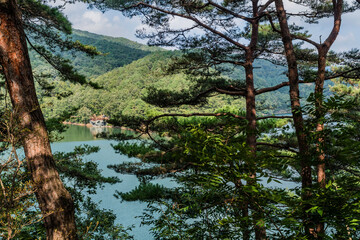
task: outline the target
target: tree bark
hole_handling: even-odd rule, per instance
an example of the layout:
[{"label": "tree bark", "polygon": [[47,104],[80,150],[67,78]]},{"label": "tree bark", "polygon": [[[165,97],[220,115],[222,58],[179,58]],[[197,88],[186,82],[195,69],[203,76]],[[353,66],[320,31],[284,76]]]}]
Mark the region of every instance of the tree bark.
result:
[{"label": "tree bark", "polygon": [[[249,156],[256,161],[256,155],[257,148],[256,144],[257,136],[256,108],[256,92],[255,90],[253,68],[254,57],[258,41],[259,20],[252,20],[251,25],[252,29],[250,42],[246,50],[246,61],[244,67],[245,67],[246,81],[246,118],[247,122],[246,143],[249,148],[250,152]],[[253,204],[249,204],[252,205],[254,222],[255,236],[255,240],[262,240],[266,239],[266,229],[264,225],[264,218],[263,214],[259,208]],[[252,2],[253,18],[258,17],[258,0],[253,0]],[[256,179],[256,162],[250,165],[250,173],[252,178]],[[251,181],[247,184],[254,184]]]},{"label": "tree bark", "polygon": [[[316,127],[316,131],[318,135],[317,144],[317,154],[318,159],[317,168],[317,180],[319,187],[324,189],[326,185],[326,169],[324,145],[324,125],[323,121],[325,117],[325,113],[323,109],[323,98],[324,84],[326,76],[326,64],[327,54],[338,35],[340,30],[343,5],[343,0],[333,1],[334,19],[333,27],[331,32],[326,40],[321,44],[317,46],[318,50],[318,74],[317,78],[315,82],[315,99]],[[318,239],[322,239],[325,232],[325,223],[321,220],[316,222],[316,230]]]},{"label": "tree bark", "polygon": [[[249,148],[250,152],[249,157],[255,161],[256,157],[256,152],[257,148],[256,143],[257,135],[256,112],[256,103],[254,82],[253,75],[253,68],[252,63],[253,61],[250,57],[245,66],[246,78],[246,120],[248,121],[246,137],[246,143]],[[251,204],[253,211],[252,210],[254,222],[255,236],[255,240],[262,240],[266,239],[266,230],[264,226],[259,225],[259,223],[264,224],[263,215],[258,207],[253,204]],[[249,164],[249,168],[252,180],[256,178],[256,162]],[[255,180],[253,181],[249,181],[248,185],[254,184]],[[251,50],[248,55],[252,55],[253,53]]]},{"label": "tree bark", "polygon": [[326,70],[326,62],[327,54],[330,48],[336,39],[340,30],[343,1],[339,0],[339,1],[333,3],[334,13],[334,23],[333,28],[329,36],[323,44],[317,46],[318,50],[318,74],[317,78],[315,82],[315,98],[316,126],[316,130],[319,134],[318,143],[318,161],[317,172],[318,182],[321,188],[325,188],[326,183],[325,180],[326,175],[325,172],[325,156],[323,143],[324,141],[323,136],[321,136],[324,129],[323,118],[325,117],[325,113],[323,109],[323,99],[324,83],[326,76],[325,74]]},{"label": "tree bark", "polygon": [[323,119],[325,114],[323,110],[323,95],[325,76],[326,61],[326,57],[323,51],[319,51],[318,66],[318,76],[315,82],[315,100],[316,126],[316,130],[319,135],[318,138],[317,149],[318,155],[317,174],[318,182],[321,188],[325,188],[326,183],[325,180],[325,162],[324,143],[323,145],[324,140],[322,134],[324,128]]},{"label": "tree bark", "polygon": [[47,239],[77,239],[73,201],[69,193],[64,186],[55,167],[55,163],[52,155],[48,136],[43,115],[42,114],[36,94],[24,31],[22,25],[21,14],[19,9],[15,0],[1,0],[0,5],[0,63],[2,66],[14,111],[17,111],[21,122],[21,126],[24,130],[23,146],[28,165],[31,172],[33,182],[36,187],[36,196],[41,210],[44,217],[44,224],[46,229]]},{"label": "tree bark", "polygon": [[[302,189],[303,189],[302,198],[303,201],[307,201],[311,197],[311,192],[308,190],[312,185],[311,165],[309,151],[309,147],[305,131],[303,118],[301,110],[299,90],[299,80],[297,62],[292,42],[291,34],[288,25],[285,11],[282,0],[275,0],[276,9],[281,30],[281,34],[288,66],[288,74],[290,90],[289,89],[292,113],[296,134],[298,142],[301,167]],[[303,204],[303,209],[305,232],[310,238],[314,236],[314,229],[312,221],[306,212],[311,207],[307,204]]]},{"label": "tree bark", "polygon": [[[326,185],[325,161],[324,142],[324,138],[323,134],[324,126],[323,119],[325,116],[323,109],[323,89],[325,77],[326,57],[320,49],[319,53],[318,64],[318,77],[315,83],[315,97],[316,129],[317,137],[318,137],[316,145],[317,145],[317,156],[318,160],[317,165],[317,180],[319,187],[324,189]],[[322,237],[325,232],[325,225],[323,221],[317,219],[316,224],[316,235],[318,239],[322,239]]]}]

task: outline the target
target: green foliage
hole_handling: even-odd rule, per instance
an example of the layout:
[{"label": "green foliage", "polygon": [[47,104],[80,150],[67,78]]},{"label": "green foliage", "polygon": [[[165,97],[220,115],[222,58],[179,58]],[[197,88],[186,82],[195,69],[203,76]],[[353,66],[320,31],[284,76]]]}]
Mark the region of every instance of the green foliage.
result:
[{"label": "green foliage", "polygon": [[96,191],[97,187],[102,185],[104,183],[109,183],[114,184],[120,181],[116,178],[105,178],[101,176],[100,172],[97,168],[97,164],[91,161],[84,161],[83,156],[99,151],[99,147],[93,147],[86,145],[82,146],[78,146],[74,148],[73,152],[67,153],[55,153],[54,156],[57,160],[59,170],[63,175],[65,177],[75,182],[73,184],[75,189],[79,189],[81,193],[85,189],[87,189],[87,193],[92,194]]},{"label": "green foliage", "polygon": [[[176,65],[181,59],[179,52],[166,51],[159,48],[151,47],[135,43],[125,39],[108,37],[75,30],[72,39],[75,43],[80,40],[83,44],[91,44],[104,54],[90,59],[84,54],[73,55],[69,52],[61,52],[61,57],[56,55],[51,61],[60,68],[64,58],[69,58],[77,71],[91,78],[91,84],[103,88],[98,90],[89,87],[70,84],[52,80],[40,81],[49,74],[53,76],[54,74],[44,62],[32,54],[32,59],[34,70],[38,75],[38,81],[43,87],[47,87],[53,91],[38,90],[41,95],[43,109],[47,118],[55,118],[71,108],[80,109],[85,107],[88,115],[90,110],[92,114],[104,114],[113,118],[122,118],[128,116],[144,116],[148,115],[149,110],[159,112],[188,112],[199,108],[187,106],[173,109],[168,111],[157,108],[153,109],[142,100],[152,103],[156,103],[161,107],[186,103],[191,105],[209,103],[200,108],[200,111],[210,111],[228,105],[241,107],[245,105],[242,100],[222,95],[206,94],[200,98],[195,96],[210,87],[223,87],[227,84],[242,88],[244,72],[240,67],[233,67],[227,63],[216,67],[224,75],[215,77],[208,76],[202,71],[202,77],[185,77],[186,70],[178,72],[172,69],[172,64]],[[256,88],[261,88],[271,86],[286,81],[283,68],[262,60],[255,63]],[[258,110],[263,113],[269,113],[283,111],[287,108],[287,87],[272,94],[259,95],[257,102]],[[83,112],[76,112],[72,121],[83,122],[87,120]],[[194,59],[199,58],[198,53],[189,53]],[[305,93],[313,86],[303,86]],[[74,81],[89,82],[79,79],[74,75]],[[62,76],[71,80],[72,76],[66,74]],[[212,71],[211,75],[218,75],[219,71]],[[56,53],[60,53],[57,49],[51,49]],[[168,75],[169,71],[173,71],[173,75]],[[184,62],[185,65],[192,62]],[[208,99],[202,98],[212,96]]]},{"label": "green foliage", "polygon": [[131,227],[125,228],[121,225],[115,224],[114,223],[116,216],[113,212],[106,209],[100,209],[97,204],[91,201],[88,197],[83,204],[83,211],[87,213],[87,216],[82,218],[79,221],[81,222],[80,226],[76,225],[81,229],[81,235],[83,239],[100,240],[105,239],[114,240],[133,239],[133,237],[128,233],[131,229]]},{"label": "green foliage", "polygon": [[120,196],[122,200],[127,201],[151,201],[155,200],[173,198],[175,193],[171,190],[163,186],[158,184],[147,183],[143,183],[141,184],[131,191],[126,193],[119,192],[117,191],[115,195],[118,199]]},{"label": "green foliage", "polygon": [[[20,128],[19,121],[15,111],[7,111],[1,114],[1,127],[2,153],[0,161],[1,165],[0,172],[0,200],[1,204],[0,213],[0,236],[5,239],[36,239],[45,238],[45,231],[42,221],[44,217],[41,213],[35,197],[36,189],[31,181],[31,177],[24,160],[21,158],[22,154],[18,148],[26,131]],[[74,152],[64,153],[55,153],[54,156],[60,176],[65,183],[66,187],[71,193],[75,204],[76,220],[79,235],[86,239],[133,239],[128,233],[129,229],[115,223],[116,215],[111,211],[104,209],[99,209],[98,204],[92,201],[89,195],[96,194],[98,188],[103,188],[105,183],[112,184],[120,182],[118,178],[102,176],[101,171],[97,168],[97,164],[91,161],[85,160],[83,156],[99,151],[98,147],[85,146],[75,147]]]},{"label": "green foliage", "polygon": [[[122,172],[134,173],[144,181],[144,173],[154,176],[173,176],[179,185],[172,189],[173,193],[170,199],[162,196],[163,188],[157,186],[159,193],[153,195],[150,193],[153,186],[143,183],[131,192],[119,194],[125,200],[141,200],[151,202],[143,216],[143,223],[151,225],[155,238],[162,239],[196,238],[207,236],[232,239],[241,239],[246,226],[253,226],[255,220],[250,216],[245,217],[241,211],[244,202],[249,203],[250,209],[263,211],[268,235],[272,239],[307,239],[303,233],[303,220],[302,203],[311,205],[308,211],[312,216],[326,222],[329,229],[326,233],[326,239],[357,238],[360,233],[358,226],[359,213],[358,208],[359,201],[358,186],[358,157],[360,152],[359,133],[354,127],[359,125],[350,118],[341,122],[338,114],[353,106],[348,102],[335,97],[325,103],[333,111],[325,123],[332,127],[326,131],[327,175],[329,179],[326,189],[320,189],[315,185],[311,190],[313,196],[304,203],[300,198],[302,190],[298,188],[300,172],[299,161],[295,152],[285,150],[286,144],[279,150],[259,145],[256,162],[249,156],[242,130],[238,128],[239,122],[223,124],[218,128],[205,121],[201,124],[196,124],[196,118],[173,122],[169,129],[175,129],[165,143],[161,142],[158,157],[147,155],[146,151],[153,153],[154,149],[139,147],[138,155],[127,149],[132,148],[129,143],[123,144],[123,154],[131,153],[141,159],[143,163],[128,163],[121,166]],[[293,135],[283,120],[270,120],[259,123],[259,142],[277,142]],[[162,172],[149,171],[156,166],[169,169]],[[296,143],[286,140],[290,149],[296,149]],[[257,173],[256,179],[252,179],[249,167]],[[286,181],[298,183],[286,187]],[[182,128],[173,126],[176,123],[186,127]],[[312,165],[317,165],[315,154]],[[161,151],[162,146],[169,150]],[[274,127],[279,129],[270,132]],[[278,128],[283,127],[284,132]]]},{"label": "green foliage", "polygon": [[[310,223],[315,228],[314,220],[328,224],[325,239],[359,238],[359,198],[358,191],[359,173],[358,158],[360,150],[358,128],[358,99],[336,95],[329,97],[310,95],[307,106],[302,109],[307,114],[306,133],[312,155],[307,160],[314,169],[318,165],[319,153],[324,152],[328,179],[326,188],[322,189],[315,184],[311,189],[264,187],[262,182],[279,183],[278,179],[298,184],[302,172],[298,152],[298,146],[291,124],[284,121],[259,121],[255,133],[258,143],[256,155],[246,145],[246,121],[228,116],[217,118],[206,117],[200,120],[196,118],[181,119],[172,117],[145,123],[153,126],[141,125],[144,119],[166,112],[188,113],[194,107],[179,107],[165,110],[158,108],[148,110],[150,103],[160,107],[205,104],[198,110],[212,112],[221,107],[225,110],[242,109],[245,102],[230,97],[218,96],[205,90],[212,88],[244,90],[244,71],[234,65],[241,65],[245,51],[212,31],[204,28],[204,35],[190,35],[191,28],[170,32],[169,15],[159,13],[150,8],[126,8],[124,12],[130,16],[145,14],[144,22],[157,27],[156,33],[138,32],[141,37],[151,37],[150,45],[176,46],[186,51],[182,56],[175,52],[147,48],[121,39],[99,37],[99,44],[104,55],[91,61],[80,55],[73,58],[73,62],[97,84],[102,86],[101,90],[72,84],[62,85],[52,82],[38,81],[43,88],[42,106],[52,106],[46,114],[50,118],[55,118],[62,112],[77,108],[76,121],[85,121],[90,114],[104,114],[114,117],[122,117],[117,122],[134,120],[131,125],[148,134],[154,141],[130,142],[123,142],[114,147],[117,152],[139,158],[141,162],[109,166],[119,172],[135,173],[140,179],[142,185],[128,193],[117,193],[125,200],[152,201],[143,217],[144,224],[152,224],[155,237],[159,239],[217,238],[226,239],[245,239],[248,230],[260,225],[266,228],[270,239],[306,239],[303,229]],[[198,14],[211,27],[219,29],[216,24],[227,30],[226,34],[234,41],[248,40],[251,32],[250,24],[238,27],[234,15],[224,11],[218,12],[217,7],[204,5],[201,1],[170,2],[158,5],[185,14]],[[101,177],[94,164],[81,162],[77,156],[97,149],[76,149],[74,154],[63,154],[60,168],[66,177],[77,183],[72,190],[77,199],[84,201],[81,191],[94,192],[98,182],[115,182],[116,180]],[[82,50],[91,55],[96,54],[95,49],[77,42],[63,41],[50,34],[42,40],[49,45],[51,39],[58,39],[58,49],[32,46],[51,64],[56,66],[63,76],[74,82],[89,83],[84,77],[79,75],[62,57],[51,53],[67,49]],[[114,216],[96,209],[94,205],[88,202],[81,207],[92,212],[80,227],[96,239],[123,231],[119,227],[114,233],[109,227],[113,222]],[[295,43],[295,55],[299,62],[300,76],[305,82],[312,83],[317,77],[317,57],[314,50],[303,48],[300,43]],[[254,62],[255,70],[256,88],[269,87],[287,80],[282,73],[284,69],[275,67],[266,61]],[[262,113],[270,113],[275,109],[287,109],[287,88],[257,99],[257,109]],[[258,46],[254,47],[256,55],[264,54],[263,46],[279,52],[283,50],[275,33],[266,24],[261,26]],[[343,72],[356,65],[349,60],[349,55],[357,62],[359,50],[341,54],[329,53],[329,62],[338,64]],[[332,14],[331,3],[325,2],[309,6],[312,18],[305,17],[309,23]],[[159,176],[174,177],[179,185],[173,191],[147,181]],[[247,14],[247,5],[236,1],[225,1],[223,5],[240,14]],[[104,1],[96,4],[106,7],[122,8],[138,1]],[[349,86],[335,85],[334,91],[358,95],[353,83],[348,81]],[[99,36],[77,31],[77,36],[82,42],[91,41]],[[308,37],[308,33],[299,27],[292,25],[291,29],[297,36]],[[46,28],[29,24],[27,28],[43,36]],[[115,47],[132,46],[119,55],[113,54]],[[40,12],[59,14],[50,8],[40,6]],[[349,71],[345,79],[357,78],[358,71]],[[306,84],[302,89],[302,97],[307,97],[310,84]],[[319,123],[324,123],[327,129],[320,132],[315,129]],[[315,101],[320,99],[323,104],[321,110],[314,108]],[[66,20],[58,16],[56,20],[63,25],[66,33]],[[341,71],[331,69],[325,72],[328,77]],[[281,60],[269,57],[269,61],[282,65]],[[152,137],[153,130],[159,132],[160,139]],[[306,191],[311,192],[307,199],[301,198]],[[344,12],[353,10],[345,5]],[[59,99],[70,94],[75,93],[66,99]],[[29,2],[29,7],[37,5],[33,2]],[[319,139],[324,139],[324,144],[319,144]],[[105,226],[98,221],[103,218]],[[304,212],[304,205],[310,207]],[[55,94],[49,92],[53,87]],[[90,229],[96,221],[94,230]],[[238,116],[245,116],[237,111]]]},{"label": "green foliage", "polygon": [[[244,137],[233,137],[234,129],[225,128],[221,135],[207,131],[207,126],[198,125],[187,128],[181,137],[182,141],[177,143],[182,145],[182,151],[176,152],[176,157],[172,160],[182,159],[184,165],[188,165],[187,169],[177,168],[180,173],[175,178],[180,186],[174,189],[178,193],[172,197],[171,201],[158,201],[149,208],[143,219],[144,223],[154,224],[153,231],[155,237],[164,239],[193,238],[208,236],[234,239],[242,237],[241,224],[244,220],[251,222],[250,218],[242,217],[240,207],[242,202],[251,198],[259,199],[262,194],[261,186],[256,184],[249,188],[245,188],[238,181],[239,177],[250,182],[250,173],[246,168],[245,162],[252,163],[251,159],[246,160],[247,150],[244,144]],[[158,219],[153,217],[160,213]]]},{"label": "green foliage", "polygon": [[[11,128],[15,127],[16,121],[15,122],[2,118],[2,127],[4,126],[8,127],[2,135],[3,143],[8,144],[9,149],[5,155],[3,152],[0,160],[1,165],[0,174],[1,191],[0,196],[0,201],[1,205],[0,210],[0,237],[3,239],[11,239],[18,235],[23,231],[29,229],[29,225],[33,225],[43,220],[43,216],[38,214],[39,210],[36,201],[34,197],[35,187],[31,180],[31,176],[25,169],[25,161],[19,157],[16,147],[21,138],[21,132],[17,132],[17,136],[7,132],[8,129],[15,130]],[[29,230],[29,236],[30,234],[37,231]],[[1,150],[8,149],[3,145]],[[38,231],[43,231],[43,228],[39,228]]]},{"label": "green foliage", "polygon": [[63,80],[68,80],[72,82],[83,84],[87,83],[86,78],[85,76],[78,74],[75,70],[74,72],[74,67],[70,64],[70,60],[65,59],[60,56],[59,55],[55,56],[43,46],[33,46],[34,49],[50,63],[53,67],[61,73],[61,78],[62,76]]},{"label": "green foliage", "polygon": [[[49,97],[43,98],[44,113],[47,118],[54,117],[71,108],[75,108],[80,109],[84,107],[90,110],[92,114],[104,114],[118,120],[121,118],[132,117],[140,117],[153,116],[155,111],[156,113],[167,112],[190,112],[188,111],[200,108],[185,106],[166,111],[160,108],[149,107],[151,106],[141,99],[151,95],[151,89],[156,88],[166,92],[170,90],[189,91],[196,83],[192,83],[192,79],[188,79],[182,74],[167,76],[164,67],[166,64],[175,53],[168,51],[162,51],[151,54],[124,67],[117,68],[92,80],[103,88],[98,90],[83,86],[75,85],[56,85],[55,92],[60,92],[71,91],[73,94],[66,98],[60,99],[53,97]],[[223,95],[213,97],[208,100],[209,104],[199,109],[202,111],[212,111],[225,105],[234,105],[243,106],[242,100],[237,98],[234,102],[229,100],[232,98]],[[82,115],[78,112],[73,115],[78,118],[73,120],[80,121]]]},{"label": "green foliage", "polygon": [[127,142],[123,142],[122,144],[119,144],[113,147],[116,152],[119,153],[125,154],[130,157],[139,157],[145,154],[146,153],[151,153],[151,151],[154,151],[154,148],[145,143],[140,144],[140,145]]},{"label": "green foliage", "polygon": [[[160,105],[160,107],[174,103],[178,105],[182,103],[195,104],[204,103],[204,99],[194,98],[195,94],[204,90],[208,86],[219,86],[220,82],[212,82],[207,79],[197,79],[187,78],[184,74],[180,73],[170,76],[166,75],[167,70],[164,67],[172,56],[176,56],[177,53],[167,52],[164,51],[155,53],[132,63],[124,67],[113,70],[92,80],[104,89],[96,90],[88,87],[56,84],[52,95],[57,94],[67,96],[61,92],[71,91],[72,95],[66,98],[57,99],[56,97],[50,97],[43,98],[43,104],[46,118],[54,117],[67,109],[71,107],[79,109],[86,107],[87,115],[98,114],[104,114],[118,120],[127,116],[137,116],[142,117],[151,115],[150,110],[158,113],[165,112],[173,112],[186,113],[194,110],[212,112],[216,109],[226,106],[237,106],[241,109],[244,104],[242,100],[223,95],[214,96],[206,100],[209,103],[200,107],[183,106],[167,110],[152,107],[141,99]],[[258,63],[255,73],[259,83],[259,87],[266,87],[286,80],[278,77],[283,70],[267,63],[263,61]],[[288,97],[285,89],[273,94],[269,94],[265,97],[259,99],[258,106],[259,110],[264,113],[270,113],[278,109],[285,109],[286,105],[283,105]],[[224,78],[228,81],[233,78],[243,75],[243,71],[236,69],[231,69],[228,67],[224,73],[230,77]],[[82,122],[86,120],[82,112],[78,112],[73,115],[78,117],[72,121]],[[174,101],[174,91],[178,93],[180,101]],[[271,80],[264,81],[260,81],[266,77]],[[202,84],[208,80],[207,85]],[[189,96],[184,99],[184,95]]]},{"label": "green foliage", "polygon": [[78,30],[74,30],[72,36],[73,40],[89,45],[95,46],[103,54],[90,59],[84,54],[71,55],[71,53],[62,53],[71,60],[73,64],[79,72],[89,77],[93,77],[101,75],[116,68],[124,66],[144,57],[154,52],[163,51],[161,48],[152,47],[148,47],[145,45],[134,42],[124,38],[117,38],[109,37]]},{"label": "green foliage", "polygon": [[[62,51],[81,52],[90,56],[100,55],[100,53],[94,46],[85,45],[78,41],[74,41],[69,36],[72,32],[71,24],[59,9],[59,8],[50,6],[43,2],[35,0],[23,0],[18,3],[22,11],[23,24],[26,34],[26,39],[30,46],[38,55],[42,57],[41,66],[45,62],[54,68],[62,79],[83,84],[89,84],[96,88],[95,85],[87,81],[83,75],[78,73],[70,63],[70,60],[59,55],[58,53]],[[42,80],[40,85],[44,86],[45,80]]]},{"label": "green foliage", "polygon": [[[18,2],[18,3],[23,10],[23,18],[27,20],[35,19],[40,19],[40,21],[46,22],[47,25],[52,28],[55,28],[69,35],[72,31],[71,24],[68,20],[58,8],[48,6],[42,2],[35,0],[22,0]],[[25,25],[30,23],[26,21]]]},{"label": "green foliage", "polygon": [[77,122],[79,122],[88,123],[90,118],[92,117],[92,113],[90,109],[86,107],[84,107],[80,108],[77,112]]},{"label": "green foliage", "polygon": [[[218,118],[212,117],[202,118],[178,118],[164,119],[156,123],[163,132],[167,132],[165,141],[159,140],[152,145],[158,148],[151,148],[151,143],[120,143],[114,148],[124,154],[140,158],[143,163],[127,163],[110,167],[119,172],[136,174],[144,183],[134,190],[128,193],[117,193],[125,200],[140,200],[152,202],[143,216],[143,223],[154,225],[152,229],[155,237],[161,239],[195,238],[207,236],[227,237],[231,239],[238,239],[242,237],[242,230],[247,223],[251,225],[252,217],[242,216],[241,211],[241,205],[244,201],[255,202],[265,209],[269,215],[276,211],[275,207],[282,195],[287,195],[284,191],[273,192],[263,188],[261,184],[255,183],[250,187],[246,187],[242,182],[251,181],[249,165],[253,169],[257,169],[260,174],[256,181],[260,181],[260,177],[270,177],[264,169],[282,165],[285,172],[287,160],[279,158],[268,159],[274,152],[263,154],[256,163],[249,155],[244,136],[246,121],[225,117]],[[175,178],[178,186],[173,188],[169,198],[163,196],[167,191],[158,185],[153,191],[157,194],[151,194],[152,184],[146,181],[157,176],[170,176]],[[266,126],[273,126],[278,121],[271,121]],[[263,205],[269,201],[274,205]],[[253,209],[258,209],[258,205],[252,205]],[[270,130],[263,124],[262,129]],[[233,110],[238,116],[243,114]],[[281,215],[276,219],[281,219]]]},{"label": "green foliage", "polygon": [[[286,119],[258,121],[257,132],[258,140],[273,146],[259,144],[256,161],[251,157],[245,143],[245,123],[230,117],[179,118],[171,117],[160,119],[149,126],[150,130],[160,131],[160,136],[164,133],[165,138],[152,144],[147,141],[143,144],[124,142],[114,147],[120,153],[141,159],[141,163],[127,163],[110,167],[119,172],[136,174],[143,183],[132,192],[119,194],[125,200],[142,200],[151,202],[143,218],[143,223],[152,225],[153,234],[158,239],[196,238],[206,236],[234,239],[243,238],[244,230],[254,225],[255,216],[243,216],[241,207],[244,202],[249,203],[250,211],[261,209],[268,234],[271,239],[306,239],[303,230],[303,203],[310,206],[307,213],[314,219],[326,222],[329,229],[324,237],[330,239],[336,239],[359,236],[357,207],[359,203],[358,188],[358,159],[360,147],[359,140],[358,122],[353,114],[358,108],[357,98],[335,95],[324,99],[323,111],[328,113],[323,121],[327,127],[322,136],[326,140],[325,147],[327,167],[327,177],[331,179],[325,189],[319,189],[317,185],[313,185],[311,198],[305,201],[301,200],[302,190],[297,185],[301,180],[296,138],[290,121]],[[176,192],[170,199],[163,198],[160,193],[154,196],[150,194],[146,182],[157,176],[174,177],[179,185],[172,190]],[[307,106],[303,109],[307,114],[307,128],[309,141],[316,142],[319,137],[315,130],[314,96],[310,95]],[[283,184],[285,180],[296,184],[289,189],[271,187],[272,183]],[[313,158],[309,160],[314,167],[318,164],[317,158],[318,150],[315,143],[312,148]],[[231,112],[238,115],[244,115],[228,107],[217,112]],[[250,177],[253,170],[258,174],[256,180]],[[264,180],[268,186],[264,188]]]}]

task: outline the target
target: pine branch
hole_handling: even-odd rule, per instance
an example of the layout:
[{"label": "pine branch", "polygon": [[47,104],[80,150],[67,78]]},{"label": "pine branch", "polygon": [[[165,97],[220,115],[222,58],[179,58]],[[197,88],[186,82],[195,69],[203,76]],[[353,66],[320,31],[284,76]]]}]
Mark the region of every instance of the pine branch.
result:
[{"label": "pine branch", "polygon": [[153,5],[144,2],[140,2],[132,6],[128,7],[128,9],[142,6],[150,8],[158,11],[162,13],[168,14],[172,16],[176,16],[190,20],[196,23],[203,28],[222,38],[236,46],[242,49],[246,50],[247,48],[246,46],[234,40],[230,37],[224,34],[204,23],[200,21],[200,20],[193,16],[182,14],[175,12],[169,11]]},{"label": "pine branch", "polygon": [[259,14],[263,14],[266,9],[267,9],[269,5],[275,1],[276,0],[271,0],[267,1],[264,5],[260,6],[261,7],[258,12]]},{"label": "pine branch", "polygon": [[245,117],[234,114],[228,113],[199,113],[183,114],[179,114],[176,113],[172,114],[164,114],[158,115],[148,120],[144,121],[147,125],[160,118],[167,117],[184,117],[203,116],[210,116],[214,117],[229,116],[238,119],[244,120],[246,119]]},{"label": "pine branch", "polygon": [[267,92],[274,91],[286,86],[289,86],[290,83],[288,82],[283,82],[275,86],[264,88],[257,90],[255,92],[256,95],[259,95]]},{"label": "pine branch", "polygon": [[[62,75],[62,77],[69,81],[78,83],[83,84],[87,84],[95,89],[100,89],[101,87],[96,83],[86,81],[86,77],[78,73],[68,62],[69,61],[60,57],[59,56],[57,60],[52,59],[52,54],[48,51],[45,48],[41,47],[34,46],[30,40],[27,36],[25,36],[27,41],[32,49],[34,50],[42,57],[55,69]],[[60,59],[63,62],[59,62]]]},{"label": "pine branch", "polygon": [[292,119],[292,116],[266,116],[262,117],[258,117],[257,120],[268,119],[284,119],[288,118]]},{"label": "pine branch", "polygon": [[[301,40],[306,42],[316,47],[317,48],[321,47],[320,46],[320,44],[316,43],[316,42],[309,39],[305,37],[298,35],[294,34],[290,34],[291,36],[291,38]],[[274,32],[276,32],[280,34],[281,34],[281,31],[278,29],[276,27],[274,23],[271,15],[267,13],[266,16],[267,16],[271,26]]]},{"label": "pine branch", "polygon": [[[286,86],[289,86],[289,82],[283,82],[279,84],[271,87],[264,88],[257,90],[256,90],[255,94],[257,95],[272,91],[274,91]],[[348,76],[347,74],[355,71],[359,71],[360,69],[360,67],[356,68],[354,68],[344,72],[338,73],[334,75],[325,77],[324,81],[325,80],[329,80],[340,77],[347,78],[352,78],[355,76]],[[308,81],[301,80],[299,81],[300,85],[302,83],[313,83],[317,80],[314,80],[316,79]]]},{"label": "pine branch", "polygon": [[258,18],[250,18],[239,14],[224,7],[210,0],[208,2],[208,3],[213,6],[221,10],[222,11],[227,13],[235,17],[246,21],[250,23],[257,19]]}]

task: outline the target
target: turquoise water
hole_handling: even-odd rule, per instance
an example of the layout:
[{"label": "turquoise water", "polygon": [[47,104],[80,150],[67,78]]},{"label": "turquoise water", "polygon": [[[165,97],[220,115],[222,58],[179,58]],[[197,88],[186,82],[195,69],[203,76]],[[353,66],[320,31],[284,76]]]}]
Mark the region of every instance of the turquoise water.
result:
[{"label": "turquoise water", "polygon": [[123,182],[114,185],[106,184],[105,185],[104,189],[99,189],[96,195],[92,195],[92,199],[96,202],[100,202],[100,207],[113,210],[117,217],[117,222],[125,226],[135,225],[131,233],[136,240],[148,240],[152,238],[149,232],[149,226],[140,226],[141,220],[135,216],[140,216],[146,207],[146,203],[138,202],[121,202],[121,200],[114,197],[115,190],[127,192],[136,187],[140,183],[134,175],[119,174],[112,170],[107,168],[107,165],[120,163],[124,161],[137,161],[134,159],[130,159],[124,155],[116,154],[111,145],[116,143],[116,141],[100,139],[95,136],[100,130],[108,132],[120,131],[119,129],[103,128],[91,129],[86,127],[73,125],[63,134],[64,138],[61,142],[56,142],[52,144],[52,149],[54,152],[59,151],[67,152],[72,151],[75,146],[86,144],[92,146],[100,146],[100,151],[85,157],[87,159],[98,163],[98,168],[102,170],[103,175],[107,177],[112,176],[118,176]]},{"label": "turquoise water", "polygon": [[[107,177],[116,176],[120,178],[122,182],[114,185],[106,184],[104,189],[99,189],[97,193],[91,198],[96,202],[100,202],[100,207],[113,210],[117,217],[117,223],[121,224],[125,227],[133,225],[135,226],[131,233],[134,236],[135,240],[149,240],[153,239],[150,233],[150,226],[140,226],[141,219],[137,218],[136,217],[141,215],[147,204],[140,202],[123,202],[119,199],[116,199],[113,195],[116,191],[127,192],[135,188],[140,183],[134,175],[119,174],[112,170],[107,168],[107,165],[120,163],[126,161],[138,161],[135,159],[130,159],[126,156],[120,154],[116,154],[110,144],[116,144],[116,141],[97,138],[96,135],[102,132],[115,133],[121,131],[120,129],[102,128],[89,128],[81,126],[75,126],[73,125],[63,134],[64,138],[61,142],[56,142],[52,144],[53,151],[60,151],[67,152],[72,151],[75,146],[86,144],[92,146],[96,146],[100,147],[100,151],[87,156],[86,159],[96,162],[102,171],[103,175]],[[263,178],[263,184],[269,187],[277,187],[290,189],[299,185],[297,184],[281,181],[281,183],[272,182],[269,184],[266,183],[267,179]],[[169,181],[169,179],[163,179],[155,181],[168,187],[173,187],[177,184]]]}]

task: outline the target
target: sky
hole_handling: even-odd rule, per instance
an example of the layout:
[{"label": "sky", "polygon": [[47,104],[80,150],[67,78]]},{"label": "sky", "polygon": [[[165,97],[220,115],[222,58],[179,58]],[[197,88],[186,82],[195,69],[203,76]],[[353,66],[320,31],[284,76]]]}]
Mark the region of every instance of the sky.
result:
[{"label": "sky", "polygon": [[[145,44],[147,40],[137,38],[135,35],[136,29],[144,28],[139,18],[132,18],[132,19],[125,17],[118,11],[107,11],[104,13],[94,8],[93,9],[89,9],[86,4],[77,2],[76,4],[66,4],[64,11],[65,14],[73,25],[73,28],[88,31],[94,33],[116,37],[122,37]],[[351,14],[347,14],[343,17],[341,30],[337,39],[332,48],[333,50],[340,51],[350,50],[352,48],[360,48],[360,10]],[[300,19],[295,20],[295,24],[306,27],[312,35],[312,39],[318,42],[321,35],[323,40],[330,33],[332,26],[332,19],[322,20],[318,25],[312,25],[310,28]],[[287,3],[288,11],[295,11],[299,8],[298,5]],[[179,19],[175,19],[173,22],[174,26],[180,26],[186,24],[185,22]]]},{"label": "sky", "polygon": [[66,5],[64,11],[63,11],[73,25],[72,24],[73,28],[99,34],[115,37],[122,37],[139,42],[145,43],[146,41],[136,38],[135,35],[136,29],[143,27],[139,18],[135,18],[131,19],[123,16],[120,12],[116,11],[107,11],[104,13],[94,8],[93,9],[89,9],[86,4],[78,2],[74,4],[70,4]]}]

